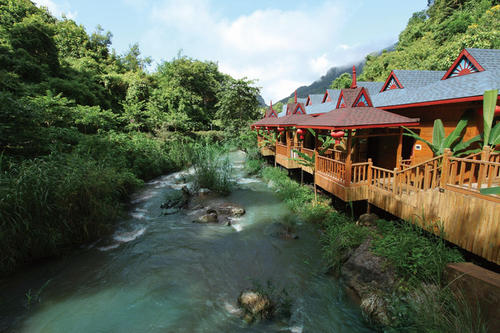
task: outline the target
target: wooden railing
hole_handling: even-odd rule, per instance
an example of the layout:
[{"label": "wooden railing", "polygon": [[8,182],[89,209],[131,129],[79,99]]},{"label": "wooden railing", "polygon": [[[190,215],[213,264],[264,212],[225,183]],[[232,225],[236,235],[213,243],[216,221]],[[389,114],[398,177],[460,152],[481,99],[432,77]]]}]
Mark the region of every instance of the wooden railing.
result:
[{"label": "wooden railing", "polygon": [[299,146],[291,146],[289,152],[289,157],[292,159],[300,159],[300,157],[297,153],[297,151],[301,152],[301,147]]},{"label": "wooden railing", "polygon": [[341,182],[345,182],[346,165],[342,162],[323,156],[317,156],[316,161],[316,171],[324,174]]},{"label": "wooden railing", "polygon": [[392,191],[399,195],[405,193],[407,194],[421,190],[426,190],[438,187],[440,182],[441,165],[442,163],[443,155],[438,156],[429,160],[401,170],[396,170],[395,189]]},{"label": "wooden railing", "polygon": [[345,163],[347,155],[344,151],[341,151],[333,149],[329,149],[325,152],[324,156],[338,161],[343,162]]},{"label": "wooden railing", "polygon": [[312,149],[310,149],[302,147],[301,150],[302,153],[309,156],[309,157],[313,157],[314,153],[314,150]]},{"label": "wooden railing", "polygon": [[360,163],[356,163],[352,164],[351,180],[351,184],[369,184],[369,183],[371,179],[371,171],[372,163],[370,158],[368,162]]},{"label": "wooden railing", "polygon": [[288,157],[289,157],[289,153],[288,148],[287,146],[280,143],[276,143],[276,154],[282,155]]},{"label": "wooden railing", "polygon": [[394,190],[393,183],[394,185],[395,173],[397,171],[393,171],[375,166],[371,166],[371,183],[370,185],[376,188],[386,190],[392,192]]},{"label": "wooden railing", "polygon": [[[445,175],[444,186],[445,187],[461,192],[478,195],[480,193],[480,189],[500,186],[500,162],[491,162],[487,160],[480,160],[460,158],[453,157],[449,157],[447,163],[447,171]],[[487,198],[493,199],[495,198],[500,202],[500,196],[488,196]]]}]

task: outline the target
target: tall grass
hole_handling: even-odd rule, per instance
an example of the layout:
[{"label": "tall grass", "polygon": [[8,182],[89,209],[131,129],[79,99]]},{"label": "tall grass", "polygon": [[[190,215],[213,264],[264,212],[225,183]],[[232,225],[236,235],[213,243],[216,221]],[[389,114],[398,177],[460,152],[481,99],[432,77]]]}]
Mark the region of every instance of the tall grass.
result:
[{"label": "tall grass", "polygon": [[435,282],[442,283],[443,272],[447,264],[451,262],[463,262],[463,257],[458,250],[447,246],[444,240],[440,237],[428,234],[420,228],[408,222],[399,223],[379,220],[377,224],[378,233],[382,236],[375,239],[373,243],[373,249],[374,253],[387,258],[394,267],[399,276],[407,282],[416,285],[423,281],[428,283]]},{"label": "tall grass", "polygon": [[109,132],[104,134],[82,136],[80,141],[74,146],[71,153],[54,152],[44,157],[18,162],[2,157],[0,161],[0,274],[12,271],[17,265],[47,256],[56,255],[64,248],[92,240],[112,230],[113,224],[122,212],[123,204],[129,193],[142,184],[142,179],[146,180],[170,171],[177,170],[191,163],[193,141],[186,138],[173,138],[168,141],[162,141],[140,133],[125,134]]},{"label": "tall grass", "polygon": [[131,172],[118,170],[92,160],[87,160],[76,155],[52,155],[42,159],[27,160],[0,174],[0,266],[2,272],[8,272],[18,264],[58,253],[62,247],[87,241],[109,231],[114,221],[121,211],[121,202],[126,196],[128,192],[140,185],[140,181]]},{"label": "tall grass", "polygon": [[206,188],[222,194],[228,194],[231,190],[232,185],[231,176],[231,165],[227,154],[227,150],[219,144],[200,144],[195,147],[193,157],[194,179],[194,183],[197,188]]}]

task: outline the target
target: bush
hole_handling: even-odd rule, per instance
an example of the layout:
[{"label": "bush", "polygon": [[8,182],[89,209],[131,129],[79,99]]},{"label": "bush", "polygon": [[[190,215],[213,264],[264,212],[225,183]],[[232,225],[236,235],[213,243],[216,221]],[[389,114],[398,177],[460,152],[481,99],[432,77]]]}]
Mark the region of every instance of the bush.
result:
[{"label": "bush", "polygon": [[356,225],[354,221],[345,215],[333,212],[328,217],[325,223],[325,229],[321,239],[323,246],[323,256],[327,262],[329,268],[339,271],[344,258],[348,251],[357,247],[362,244],[371,233],[371,229]]},{"label": "bush", "polygon": [[421,281],[430,282],[442,282],[442,274],[446,265],[451,262],[463,262],[463,257],[457,249],[446,246],[445,241],[440,237],[428,234],[420,228],[408,222],[397,223],[379,220],[377,226],[382,237],[375,239],[373,246],[374,253],[387,258],[393,265],[398,275],[411,284],[417,284]]},{"label": "bush", "polygon": [[230,191],[232,186],[231,175],[231,166],[225,150],[219,144],[206,144],[202,145],[197,145],[194,150],[193,164],[194,170],[194,183],[197,188],[207,188],[222,194],[228,194]]},{"label": "bush", "polygon": [[245,164],[245,171],[250,175],[258,174],[261,170],[263,165],[263,160],[259,159],[250,159],[247,157]]}]

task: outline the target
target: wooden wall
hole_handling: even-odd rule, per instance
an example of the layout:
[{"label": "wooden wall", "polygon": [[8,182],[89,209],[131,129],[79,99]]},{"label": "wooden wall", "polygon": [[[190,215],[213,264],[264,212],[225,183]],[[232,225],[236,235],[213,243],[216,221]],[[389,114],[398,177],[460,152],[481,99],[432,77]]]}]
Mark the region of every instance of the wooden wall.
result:
[{"label": "wooden wall", "polygon": [[[420,125],[411,128],[420,130],[420,136],[428,141],[432,142],[432,136],[434,120],[441,119],[444,125],[446,135],[450,134],[455,128],[460,118],[465,111],[469,109],[475,110],[475,118],[469,122],[463,139],[467,140],[479,134],[482,129],[482,116],[476,111],[482,108],[482,101],[475,102],[457,103],[452,104],[410,108],[390,110],[388,111],[412,118],[420,118]],[[413,148],[413,154],[416,162],[426,160],[433,157],[433,153],[424,142],[418,141],[416,143],[422,145],[422,150],[418,151]]]}]

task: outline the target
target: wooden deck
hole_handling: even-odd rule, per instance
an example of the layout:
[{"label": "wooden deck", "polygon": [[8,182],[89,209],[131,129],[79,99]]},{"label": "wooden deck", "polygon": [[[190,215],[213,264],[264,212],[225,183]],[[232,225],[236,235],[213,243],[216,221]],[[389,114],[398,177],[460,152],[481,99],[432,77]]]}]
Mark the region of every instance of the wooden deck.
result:
[{"label": "wooden deck", "polygon": [[[500,196],[480,194],[479,189],[500,186],[500,154],[492,154],[487,151],[465,158],[452,157],[449,151],[442,155],[415,165],[402,164],[402,169],[389,170],[375,166],[371,162],[350,164],[348,160],[341,161],[328,157],[315,155],[315,184],[344,201],[366,200],[371,204],[401,218],[412,222],[427,230],[443,237],[447,240],[469,251],[495,263],[500,264]],[[284,154],[289,154],[290,148],[284,145],[277,146],[277,162],[285,167],[290,167],[290,159]],[[294,169],[301,166],[292,161]],[[311,153],[302,148],[302,152]]]},{"label": "wooden deck", "polygon": [[280,143],[276,143],[276,156],[275,154],[276,163],[279,164],[288,169],[297,169],[302,167],[294,158],[300,157],[292,150],[299,150],[301,147],[295,147],[288,145],[284,145]]},{"label": "wooden deck", "polygon": [[275,156],[275,145],[273,145],[265,144],[264,140],[262,137],[258,136],[257,140],[259,149],[262,156]]}]

